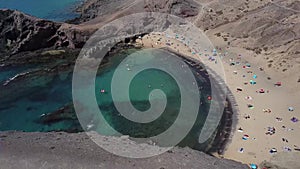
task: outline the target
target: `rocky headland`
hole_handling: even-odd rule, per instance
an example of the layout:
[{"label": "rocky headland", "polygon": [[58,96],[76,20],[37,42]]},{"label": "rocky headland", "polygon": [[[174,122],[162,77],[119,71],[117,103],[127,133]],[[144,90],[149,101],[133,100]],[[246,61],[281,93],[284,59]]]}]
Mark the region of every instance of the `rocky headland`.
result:
[{"label": "rocky headland", "polygon": [[[274,74],[297,92],[299,88],[300,78],[298,73],[300,69],[299,63],[300,55],[299,37],[300,19],[299,15],[300,7],[299,1],[293,0],[284,1],[278,0],[274,1],[270,0],[253,1],[245,0],[238,1],[232,0],[163,0],[159,1],[151,0],[116,0],[112,1],[94,0],[87,0],[78,10],[82,17],[71,20],[66,23],[58,23],[40,19],[12,10],[0,10],[0,66],[4,66],[32,63],[39,63],[46,64],[51,59],[52,68],[34,74],[72,70],[75,59],[88,38],[101,26],[119,17],[138,12],[160,12],[173,14],[187,19],[206,32],[217,46],[229,46],[233,51],[237,48],[249,53],[253,56],[252,60],[267,73]],[[77,134],[55,133],[36,133],[6,132],[0,134],[1,144],[5,147],[0,157],[4,168],[14,168],[19,165],[28,165],[27,161],[31,161],[32,168],[43,166],[56,167],[62,164],[67,168],[77,168],[84,167],[91,168],[104,167],[124,168],[124,166],[132,168],[142,168],[139,166],[152,166],[148,168],[200,168],[234,168],[248,168],[244,165],[224,159],[218,159],[188,148],[177,148],[173,151],[154,158],[139,161],[117,157],[107,153],[95,145],[82,133]],[[55,59],[65,58],[65,64],[56,67]],[[69,113],[70,108],[53,112],[59,115],[65,112]],[[268,168],[280,168],[266,162]],[[31,73],[17,76],[16,79],[25,77]],[[43,118],[44,122],[49,122],[48,118]],[[231,117],[231,112],[225,115]],[[227,137],[230,132],[223,134]],[[76,164],[70,161],[79,161]],[[101,153],[101,158],[96,156]],[[26,147],[31,147],[29,151]],[[44,161],[54,161],[50,163]]]}]

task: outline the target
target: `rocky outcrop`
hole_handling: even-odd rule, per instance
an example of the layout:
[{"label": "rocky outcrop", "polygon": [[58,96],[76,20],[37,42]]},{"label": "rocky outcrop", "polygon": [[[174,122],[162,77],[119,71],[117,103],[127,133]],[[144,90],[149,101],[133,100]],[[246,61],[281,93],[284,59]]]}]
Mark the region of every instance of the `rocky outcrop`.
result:
[{"label": "rocky outcrop", "polygon": [[[187,148],[175,148],[163,154],[155,156],[151,158],[137,159],[126,158],[113,155],[106,151],[96,144],[84,133],[71,134],[62,132],[42,133],[3,132],[0,135],[1,145],[2,145],[0,157],[1,168],[9,169],[16,168],[26,168],[26,166],[30,168],[77,168],[126,169],[171,169],[175,168],[204,169],[248,169],[247,165],[242,164],[234,161],[223,159],[219,159],[197,151]],[[115,147],[122,146],[122,150],[134,145],[140,147],[139,150],[143,151],[146,147],[153,146],[148,144],[138,144],[127,138],[99,136],[95,133],[89,133],[101,140],[108,146]]]},{"label": "rocky outcrop", "polygon": [[142,12],[143,8],[137,8],[136,3],[143,3],[143,1],[139,0],[89,0],[84,2],[82,6],[78,7],[77,10],[81,14],[80,17],[67,21],[68,23],[77,24],[78,24],[89,21],[96,18],[97,17],[105,17],[107,16],[116,14],[120,12],[123,12],[123,10],[126,10],[132,6],[130,5],[134,5],[134,9],[130,10],[134,13],[138,11]]},{"label": "rocky outcrop", "polygon": [[61,24],[35,18],[31,16],[26,15],[20,12],[11,10],[0,10],[0,53],[8,53],[12,54],[24,51],[31,51],[43,48],[54,46],[58,38],[54,36]]},{"label": "rocky outcrop", "polygon": [[18,11],[10,10],[0,10],[0,53],[2,57],[16,54],[21,52],[28,51],[34,51],[39,49],[48,48],[55,48],[66,47],[71,48],[82,47],[83,43],[92,32],[86,31],[81,31],[78,29],[69,29],[68,25],[40,19],[24,14]]},{"label": "rocky outcrop", "polygon": [[167,13],[182,17],[189,17],[198,15],[199,8],[199,4],[192,0],[159,0],[161,1],[153,0],[146,0],[145,3],[145,10],[148,12],[160,12]]},{"label": "rocky outcrop", "polygon": [[276,0],[272,1],[268,0],[255,1],[243,0],[239,1],[233,0],[223,0],[221,1],[212,1],[204,6],[200,14],[195,22],[196,25],[204,30],[223,38],[229,44],[234,47],[237,47],[252,51],[259,57],[264,58],[267,65],[268,65],[268,69],[277,70],[282,73],[296,66],[294,63],[300,63],[300,24],[299,11],[300,2],[295,0]]},{"label": "rocky outcrop", "polygon": [[82,6],[77,9],[81,14],[81,16],[72,20],[69,20],[68,23],[77,24],[93,20],[94,19],[103,21],[107,18],[118,15],[121,16],[142,12],[158,12],[167,13],[182,17],[190,17],[198,15],[200,5],[196,1],[192,0],[134,0],[87,0]]}]

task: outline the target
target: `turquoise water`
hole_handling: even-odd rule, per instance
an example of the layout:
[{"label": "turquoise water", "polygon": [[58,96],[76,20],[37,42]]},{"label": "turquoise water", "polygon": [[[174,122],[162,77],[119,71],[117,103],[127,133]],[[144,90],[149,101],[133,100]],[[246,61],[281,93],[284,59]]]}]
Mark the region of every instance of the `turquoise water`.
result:
[{"label": "turquoise water", "polygon": [[30,15],[41,18],[56,21],[63,21],[77,17],[79,15],[74,12],[75,6],[84,1],[82,0],[0,0],[0,8],[16,9]]},{"label": "turquoise water", "polygon": [[[145,124],[137,123],[130,121],[120,115],[118,111],[113,104],[116,102],[128,103],[128,100],[113,100],[111,93],[111,89],[112,77],[115,72],[115,70],[118,66],[118,63],[124,59],[124,55],[113,56],[112,60],[113,64],[107,69],[101,70],[99,73],[99,77],[102,77],[96,79],[96,90],[95,90],[98,103],[101,111],[109,125],[122,134],[137,137],[147,137],[154,136],[164,131],[170,127],[173,123],[177,117],[179,111],[181,98],[179,88],[175,80],[169,75],[167,73],[157,69],[148,69],[141,72],[134,77],[130,84],[129,93],[130,101],[137,110],[143,111],[147,111],[150,107],[149,96],[151,92],[155,89],[161,90],[166,94],[168,102],[165,110],[163,113],[163,115],[156,120],[150,123]],[[100,126],[97,131],[111,135],[113,135],[116,133],[106,133],[106,131],[103,131]],[[100,93],[101,89],[105,89],[106,93],[102,94]],[[147,56],[143,56],[143,57],[147,63]],[[155,98],[158,99],[163,99],[161,98]]]},{"label": "turquoise water", "polygon": [[[169,128],[175,121],[179,112],[181,97],[179,88],[175,80],[167,73],[157,69],[148,69],[141,72],[131,80],[129,91],[130,100],[113,100],[111,93],[111,84],[113,75],[116,69],[123,60],[130,54],[136,51],[131,49],[120,53],[110,57],[109,62],[99,68],[95,84],[95,93],[99,108],[105,119],[108,124],[121,134],[137,137],[149,137],[157,135]],[[73,66],[64,70],[48,72],[38,69],[47,65],[28,65],[27,67],[19,66],[16,67],[0,68],[0,104],[0,131],[16,130],[29,132],[42,131],[80,131],[82,129],[76,117],[75,111],[72,108],[69,114],[61,114],[55,115],[55,120],[51,119],[46,122],[43,121],[44,115],[53,115],[58,110],[67,105],[73,107],[72,100],[72,74]],[[114,102],[131,102],[135,108],[143,112],[150,108],[149,95],[153,89],[159,89],[164,92],[168,101],[165,109],[162,115],[154,121],[149,123],[134,123],[121,116],[114,105]],[[200,97],[204,104],[200,106],[197,120],[188,137],[183,140],[183,145],[193,145],[198,146],[197,139],[207,115],[210,102],[206,98],[210,93],[209,84],[204,84],[198,77],[197,81],[198,85],[204,87]],[[7,79],[15,76],[16,74],[35,70],[39,70],[39,73],[31,73],[25,78],[20,78],[13,81],[7,85],[2,85]],[[93,129],[102,134],[113,135],[116,133],[110,133],[105,131],[106,129],[96,125]],[[100,93],[101,89],[105,89],[106,93]],[[196,77],[196,70],[192,69],[194,73]]]},{"label": "turquoise water", "polygon": [[[72,121],[61,121],[55,124],[47,125],[40,123],[39,120],[42,114],[52,112],[60,108],[71,101],[71,75],[70,73],[63,77],[61,73],[61,75],[57,74],[46,76],[34,76],[18,80],[14,82],[9,83],[9,85],[0,87],[0,131],[12,130],[27,131],[43,131],[62,130],[70,128],[73,126]],[[12,67],[9,69],[0,70],[0,80],[9,77],[7,76],[13,77],[12,73],[17,73],[26,72],[35,69],[29,68],[18,68]],[[2,80],[2,84],[6,81]]]}]

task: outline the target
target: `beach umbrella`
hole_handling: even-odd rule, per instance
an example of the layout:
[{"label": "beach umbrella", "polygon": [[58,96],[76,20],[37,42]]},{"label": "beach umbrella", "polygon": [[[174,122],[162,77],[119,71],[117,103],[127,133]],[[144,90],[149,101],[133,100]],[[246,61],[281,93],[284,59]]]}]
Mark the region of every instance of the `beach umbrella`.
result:
[{"label": "beach umbrella", "polygon": [[209,101],[213,99],[211,98],[213,97],[209,96],[207,98]]},{"label": "beach umbrella", "polygon": [[253,78],[256,79],[257,77],[257,75],[253,75]]}]

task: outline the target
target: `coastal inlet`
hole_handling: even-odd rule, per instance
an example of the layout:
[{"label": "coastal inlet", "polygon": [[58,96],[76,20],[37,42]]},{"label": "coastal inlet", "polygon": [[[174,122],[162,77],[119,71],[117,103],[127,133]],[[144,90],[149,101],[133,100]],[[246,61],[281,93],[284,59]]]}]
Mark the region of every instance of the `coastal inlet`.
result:
[{"label": "coastal inlet", "polygon": [[[64,52],[46,52],[40,51],[35,54],[41,57],[35,60],[33,54],[23,56],[23,59],[14,60],[13,57],[6,61],[7,65],[3,65],[0,70],[1,83],[0,106],[0,131],[16,130],[30,132],[39,131],[43,132],[54,131],[79,132],[83,131],[73,107],[72,98],[72,72],[78,52],[65,50]],[[181,97],[178,85],[174,79],[169,75],[161,70],[151,69],[143,71],[136,76],[131,83],[129,92],[130,100],[117,100],[117,102],[131,102],[136,109],[141,111],[145,111],[150,108],[149,95],[153,89],[159,89],[165,93],[167,100],[166,108],[161,116],[151,123],[135,123],[121,116],[114,105],[114,101],[111,94],[111,83],[114,72],[120,63],[129,55],[142,49],[125,44],[119,44],[114,50],[107,54],[102,63],[99,67],[95,83],[95,92],[99,108],[109,125],[122,134],[137,138],[147,138],[158,134],[166,130],[173,124],[177,117],[181,104]],[[224,142],[223,125],[222,123],[211,138],[204,144],[198,144],[198,138],[208,113],[211,102],[214,101],[211,97],[211,84],[207,73],[201,64],[191,59],[177,55],[171,54],[181,59],[189,66],[197,81],[201,95],[199,95],[200,103],[198,115],[196,121],[188,135],[181,141],[180,146],[187,146],[204,151],[219,151],[220,146],[225,146],[219,144],[220,140]],[[83,126],[93,131],[97,131],[102,134],[111,135],[115,135],[99,125],[100,123],[96,121],[94,117],[86,116],[92,123],[88,126]],[[135,63],[131,62],[124,71],[130,71],[134,69]],[[31,63],[24,67],[22,60],[30,60],[31,57]],[[141,56],[145,58],[144,62],[148,62],[151,57]],[[48,57],[55,58],[50,62],[46,62]]]}]

